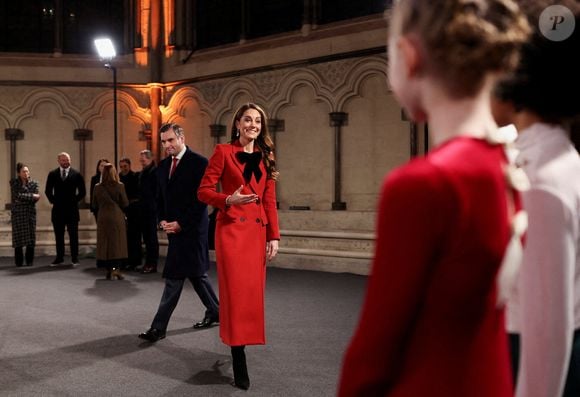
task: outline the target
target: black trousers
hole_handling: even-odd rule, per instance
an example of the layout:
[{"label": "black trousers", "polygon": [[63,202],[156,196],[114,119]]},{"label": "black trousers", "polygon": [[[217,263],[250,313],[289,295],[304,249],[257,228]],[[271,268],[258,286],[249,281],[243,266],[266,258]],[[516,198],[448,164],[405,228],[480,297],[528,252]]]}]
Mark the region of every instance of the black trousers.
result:
[{"label": "black trousers", "polygon": [[70,244],[70,252],[72,260],[74,261],[78,260],[79,243],[78,240],[78,221],[63,222],[58,221],[53,223],[53,228],[55,236],[56,244],[56,250],[57,252],[56,257],[63,260],[65,252],[65,242],[64,240],[65,226],[68,232]]},{"label": "black trousers", "polygon": [[[572,351],[564,391],[562,397],[576,397],[580,396],[580,329],[574,332],[572,347]],[[520,338],[518,334],[509,334],[509,341],[512,364],[514,384],[517,384],[517,380],[519,364],[520,350]]]},{"label": "black trousers", "polygon": [[159,257],[159,247],[157,231],[157,217],[155,213],[146,213],[142,212],[140,217],[141,225],[141,231],[146,250],[145,265],[150,265],[157,266]]},{"label": "black trousers", "polygon": [[[184,284],[185,279],[173,279],[165,278],[165,286],[158,310],[150,327],[165,331],[166,330],[171,316],[179,300]],[[200,299],[206,308],[205,316],[216,319],[219,318],[219,304],[218,299],[209,281],[207,273],[200,277],[192,277],[188,278]]]},{"label": "black trousers", "polygon": [[128,256],[128,267],[133,268],[141,265],[142,254],[141,237],[140,218],[138,203],[131,203],[126,210],[126,214],[127,220],[126,224]]}]

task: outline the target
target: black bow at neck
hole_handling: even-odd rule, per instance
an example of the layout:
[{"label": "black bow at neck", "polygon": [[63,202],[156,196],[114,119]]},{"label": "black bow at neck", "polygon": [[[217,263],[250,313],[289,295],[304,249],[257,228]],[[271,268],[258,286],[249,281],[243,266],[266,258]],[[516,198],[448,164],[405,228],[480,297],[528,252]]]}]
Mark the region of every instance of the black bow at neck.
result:
[{"label": "black bow at neck", "polygon": [[259,182],[262,175],[262,172],[259,167],[260,162],[262,158],[261,152],[246,153],[242,151],[235,154],[240,162],[245,165],[243,173],[244,178],[247,184],[251,179],[251,175],[254,174],[256,181]]}]

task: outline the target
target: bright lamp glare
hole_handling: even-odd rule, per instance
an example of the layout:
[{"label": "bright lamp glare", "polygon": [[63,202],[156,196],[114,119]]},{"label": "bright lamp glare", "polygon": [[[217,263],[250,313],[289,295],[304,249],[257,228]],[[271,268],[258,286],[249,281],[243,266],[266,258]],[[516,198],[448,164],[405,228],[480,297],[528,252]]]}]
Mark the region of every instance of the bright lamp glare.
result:
[{"label": "bright lamp glare", "polygon": [[103,59],[113,59],[116,55],[115,49],[112,42],[109,38],[101,38],[99,39],[95,39],[94,42],[96,48],[99,55]]}]

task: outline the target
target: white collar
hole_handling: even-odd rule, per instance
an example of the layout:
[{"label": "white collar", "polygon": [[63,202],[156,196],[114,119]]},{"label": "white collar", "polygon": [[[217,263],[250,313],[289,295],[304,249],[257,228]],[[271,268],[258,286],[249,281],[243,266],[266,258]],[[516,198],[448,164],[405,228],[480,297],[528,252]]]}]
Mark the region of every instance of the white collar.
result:
[{"label": "white collar", "polygon": [[187,147],[185,144],[183,148],[176,156],[173,156],[179,161],[181,160],[186,151]]}]

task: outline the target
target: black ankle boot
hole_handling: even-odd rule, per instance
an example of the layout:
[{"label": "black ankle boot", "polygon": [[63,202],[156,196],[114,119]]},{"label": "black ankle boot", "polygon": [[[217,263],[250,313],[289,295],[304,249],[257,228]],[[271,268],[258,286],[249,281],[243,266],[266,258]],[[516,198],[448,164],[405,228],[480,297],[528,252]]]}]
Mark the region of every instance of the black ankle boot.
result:
[{"label": "black ankle boot", "polygon": [[24,256],[22,247],[19,247],[15,248],[15,263],[17,267],[19,267],[23,266]]},{"label": "black ankle boot", "polygon": [[232,346],[231,350],[233,362],[234,382],[237,387],[244,390],[248,390],[250,386],[250,382],[247,369],[245,353],[244,350],[245,346]]}]

